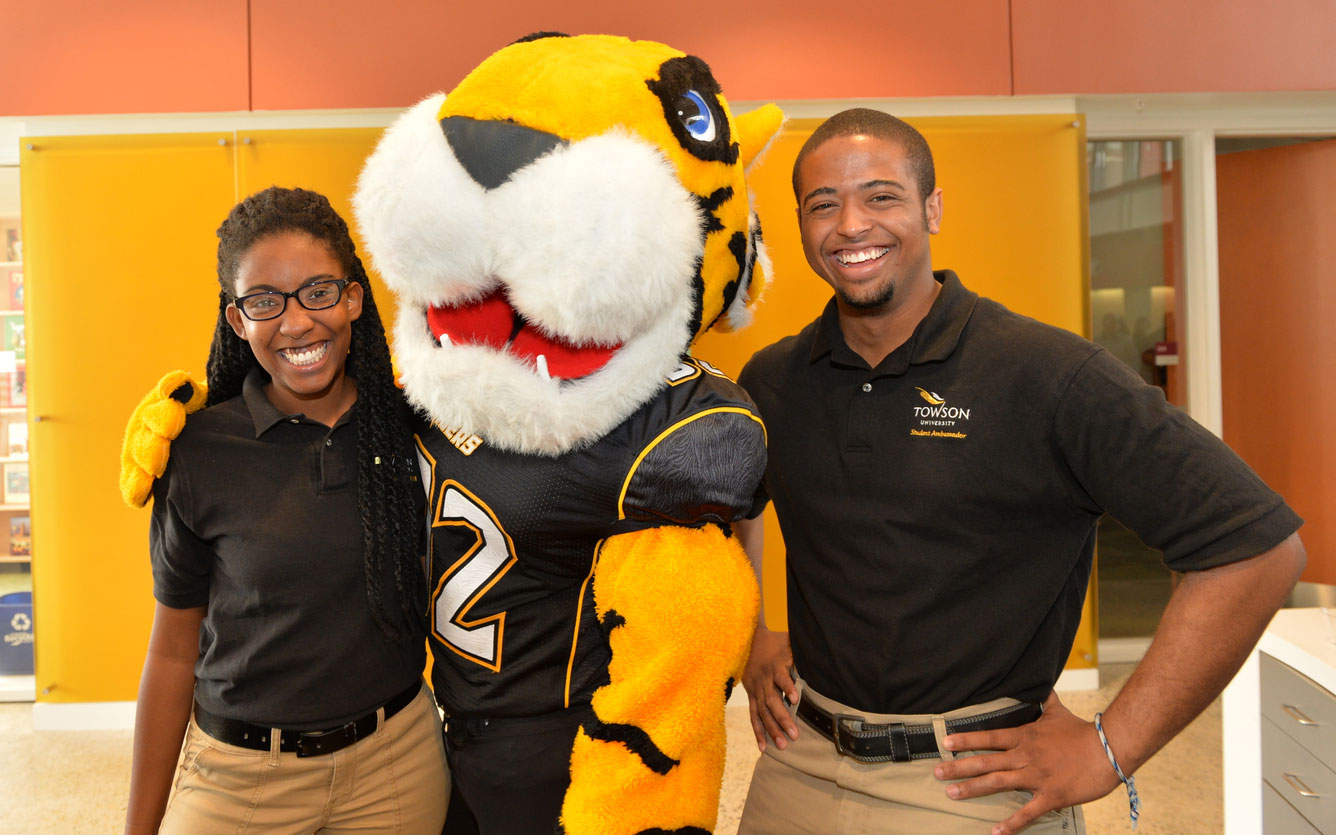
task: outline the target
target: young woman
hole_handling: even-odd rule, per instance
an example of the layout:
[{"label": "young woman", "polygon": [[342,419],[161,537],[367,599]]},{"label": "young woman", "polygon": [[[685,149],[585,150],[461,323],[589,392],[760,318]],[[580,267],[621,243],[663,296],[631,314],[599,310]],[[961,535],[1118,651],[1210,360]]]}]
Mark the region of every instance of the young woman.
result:
[{"label": "young woman", "polygon": [[405,408],[395,387],[383,328],[346,224],[322,195],[299,189],[269,188],[237,204],[218,231],[219,316],[208,364],[208,408],[193,416],[173,444],[167,471],[155,485],[150,537],[156,611],[138,701],[127,832],[201,833],[342,831],[440,833],[449,789],[437,708],[422,682],[425,620],[422,498]]}]

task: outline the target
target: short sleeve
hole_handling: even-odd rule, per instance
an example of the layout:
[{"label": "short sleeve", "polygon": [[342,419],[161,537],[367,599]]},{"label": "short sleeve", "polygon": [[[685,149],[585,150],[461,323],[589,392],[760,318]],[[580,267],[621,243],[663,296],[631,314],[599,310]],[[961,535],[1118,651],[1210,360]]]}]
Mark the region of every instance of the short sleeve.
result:
[{"label": "short sleeve", "polygon": [[[770,349],[764,349],[752,357],[744,366],[738,377],[738,383],[747,393],[757,405],[759,412],[764,415],[770,402],[774,400],[772,388],[765,381],[767,365],[766,364]],[[762,513],[770,500],[763,476],[754,492],[751,509],[743,518],[754,518]]]},{"label": "short sleeve", "polygon": [[194,531],[189,522],[189,483],[178,451],[174,451],[164,475],[155,482],[149,539],[155,599],[170,608],[192,608],[208,605],[213,551],[209,544]]},{"label": "short sleeve", "polygon": [[628,476],[621,502],[621,515],[627,520],[671,524],[727,523],[755,515],[757,490],[766,465],[765,430],[760,418],[745,408],[709,409],[683,420],[645,449]]},{"label": "short sleeve", "polygon": [[1164,399],[1161,389],[1148,385],[1107,351],[1098,350],[1074,373],[1056,409],[1054,437],[1077,485],[1073,501],[1092,510],[1107,512],[1138,535],[1147,546],[1163,551],[1166,565],[1175,570],[1197,570],[1249,558],[1272,548],[1298,529],[1302,521],[1229,446]]}]

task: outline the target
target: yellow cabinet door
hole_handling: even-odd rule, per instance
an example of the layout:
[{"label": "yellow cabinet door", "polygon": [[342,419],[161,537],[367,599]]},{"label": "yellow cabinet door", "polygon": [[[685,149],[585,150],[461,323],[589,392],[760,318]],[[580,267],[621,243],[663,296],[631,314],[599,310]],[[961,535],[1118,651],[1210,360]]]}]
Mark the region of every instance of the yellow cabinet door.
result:
[{"label": "yellow cabinet door", "polygon": [[28,409],[32,423],[30,440],[36,684],[39,702],[130,701],[135,695],[153,610],[147,545],[147,514],[124,507],[117,491],[118,456],[123,424],[137,401],[164,372],[180,367],[202,373],[217,311],[214,231],[234,200],[234,164],[231,134],[25,138],[21,164],[28,329]]}]

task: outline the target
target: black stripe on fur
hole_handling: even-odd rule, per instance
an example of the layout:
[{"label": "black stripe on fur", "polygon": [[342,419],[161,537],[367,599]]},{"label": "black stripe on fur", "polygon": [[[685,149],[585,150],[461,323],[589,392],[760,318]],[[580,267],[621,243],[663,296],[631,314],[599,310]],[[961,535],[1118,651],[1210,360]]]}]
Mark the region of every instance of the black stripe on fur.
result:
[{"label": "black stripe on fur", "polygon": [[633,725],[618,723],[604,723],[595,715],[583,724],[583,729],[590,738],[607,742],[621,743],[630,751],[638,756],[646,766],[657,774],[666,775],[680,763],[661,751],[645,731]]}]

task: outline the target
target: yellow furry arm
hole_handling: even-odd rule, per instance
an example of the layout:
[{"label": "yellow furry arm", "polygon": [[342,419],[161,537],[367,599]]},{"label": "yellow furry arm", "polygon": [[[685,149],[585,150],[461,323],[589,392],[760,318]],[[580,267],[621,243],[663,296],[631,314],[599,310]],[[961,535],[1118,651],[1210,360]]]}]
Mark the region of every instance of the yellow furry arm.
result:
[{"label": "yellow furry arm", "polygon": [[578,733],[572,749],[571,784],[563,804],[562,821],[566,835],[628,835],[645,831],[711,831],[715,827],[725,754],[725,705],[731,684],[741,679],[760,601],[754,573],[738,540],[711,524],[702,528],[660,527],[612,537],[602,549],[594,575],[594,596],[598,617],[608,632],[612,653],[608,682],[593,694],[594,717]]},{"label": "yellow furry arm", "polygon": [[134,409],[126,427],[121,453],[121,464],[119,481],[122,498],[131,507],[142,507],[150,496],[154,480],[163,474],[168,460],[171,442],[183,429],[187,415],[203,407],[207,393],[205,385],[195,381],[185,371],[173,371],[163,377]]}]

